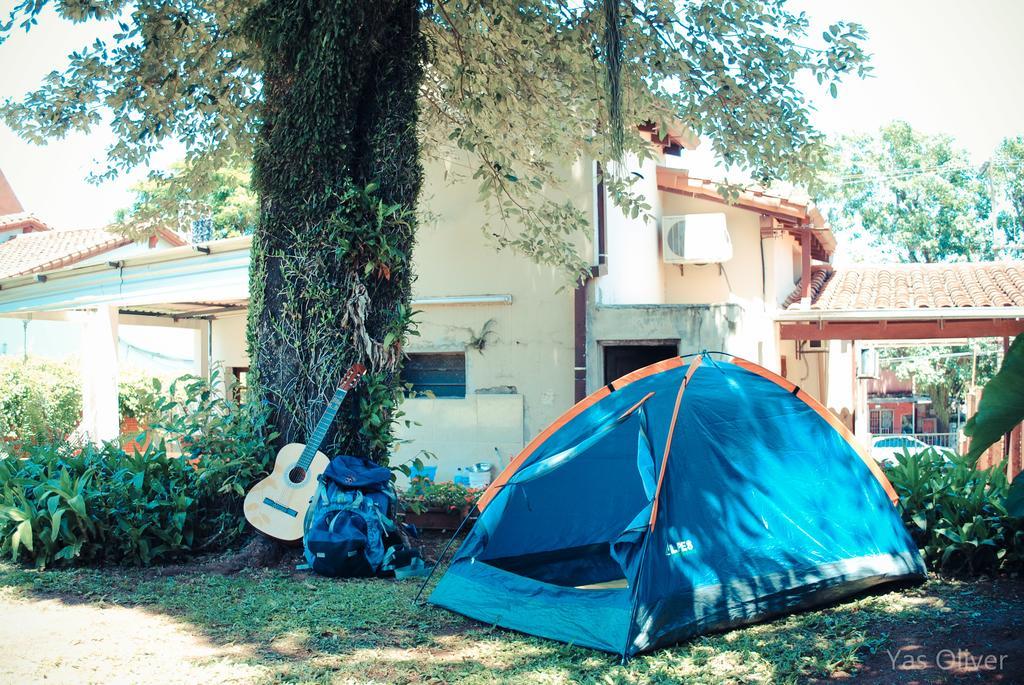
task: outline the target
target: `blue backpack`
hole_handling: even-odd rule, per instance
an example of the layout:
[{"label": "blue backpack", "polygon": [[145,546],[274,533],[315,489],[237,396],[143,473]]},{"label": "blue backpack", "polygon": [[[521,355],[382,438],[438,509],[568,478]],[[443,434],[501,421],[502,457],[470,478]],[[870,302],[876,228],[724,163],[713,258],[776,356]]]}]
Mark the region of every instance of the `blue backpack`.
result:
[{"label": "blue backpack", "polygon": [[377,575],[385,564],[387,539],[395,535],[394,512],[397,499],[392,486],[390,470],[359,457],[343,455],[334,458],[320,478],[320,484],[305,518],[303,544],[307,565],[318,574],[336,577],[363,577]]}]

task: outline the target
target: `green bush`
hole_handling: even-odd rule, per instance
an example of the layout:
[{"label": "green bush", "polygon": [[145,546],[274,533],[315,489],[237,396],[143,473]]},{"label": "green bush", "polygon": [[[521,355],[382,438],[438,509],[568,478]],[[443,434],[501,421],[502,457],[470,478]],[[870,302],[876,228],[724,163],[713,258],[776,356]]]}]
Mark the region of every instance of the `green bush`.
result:
[{"label": "green bush", "polygon": [[[24,447],[37,444],[52,444],[68,437],[81,420],[82,406],[80,373],[75,362],[31,357],[26,359],[11,357],[0,358],[0,437],[17,452]],[[122,373],[119,383],[119,411],[122,418],[137,418],[144,424],[154,417],[160,383],[154,384],[154,377],[147,372],[130,370]]]},{"label": "green bush", "polygon": [[119,414],[121,418],[136,418],[144,427],[156,417],[156,407],[160,399],[159,390],[165,380],[151,374],[136,370],[121,373],[119,380],[119,390],[118,394]]},{"label": "green bush", "polygon": [[[115,444],[75,446],[62,441],[30,447],[26,458],[0,458],[0,553],[10,554],[13,559],[31,562],[40,567],[67,562],[148,564],[226,548],[238,540],[246,527],[241,508],[244,491],[267,471],[274,434],[269,431],[265,409],[249,404],[238,405],[223,398],[203,379],[187,377],[173,383],[165,393],[156,381],[153,388],[158,397],[153,424],[166,437],[145,453],[130,455]],[[182,456],[168,456],[167,444],[188,445]]]},{"label": "green bush", "polygon": [[70,362],[34,358],[2,357],[0,361],[0,437],[6,443],[20,446],[58,441],[67,437],[81,420],[82,403],[77,370]]},{"label": "green bush", "polygon": [[935,450],[928,450],[915,454],[903,454],[898,465],[886,468],[886,473],[900,498],[898,507],[904,522],[921,551],[927,564],[932,570],[955,574],[972,574],[1021,570],[1024,552],[1024,527],[1021,520],[1008,514],[1005,506],[1008,490],[1005,469],[999,466],[983,470],[974,468],[974,461],[962,456],[947,457]]}]

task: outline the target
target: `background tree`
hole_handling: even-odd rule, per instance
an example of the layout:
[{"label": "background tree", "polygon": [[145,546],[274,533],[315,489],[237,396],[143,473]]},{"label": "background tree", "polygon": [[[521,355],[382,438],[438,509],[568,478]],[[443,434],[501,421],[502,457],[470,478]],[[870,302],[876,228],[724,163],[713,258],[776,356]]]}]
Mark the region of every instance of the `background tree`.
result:
[{"label": "background tree", "polygon": [[[328,438],[328,451],[347,450],[385,460],[390,446],[390,423],[395,420],[401,347],[410,325],[409,298],[421,148],[434,155],[465,154],[495,221],[483,228],[499,245],[577,273],[587,265],[573,244],[588,229],[586,216],[559,192],[565,167],[581,158],[605,160],[654,154],[633,126],[638,123],[680,124],[707,138],[725,162],[748,168],[758,179],[804,180],[823,155],[823,138],[810,123],[808,105],[796,83],[807,72],[833,91],[844,74],[866,72],[862,27],[837,21],[818,42],[807,39],[807,17],[788,11],[783,0],[702,1],[648,0],[521,1],[297,0],[178,2],[164,0],[99,0],[55,5],[65,19],[117,21],[119,31],[69,56],[69,64],[23,98],[4,102],[0,116],[25,138],[40,141],[109,122],[118,135],[101,178],[146,162],[165,141],[176,138],[186,146],[188,174],[200,175],[254,156],[260,218],[253,245],[249,340],[256,389],[273,405],[282,440],[302,439],[344,367],[356,358],[367,361],[373,373],[357,394],[356,413]],[[605,179],[615,199],[635,215],[644,209],[621,173]],[[30,28],[46,1],[21,0],[0,35],[18,26]]]},{"label": "background tree", "polygon": [[1019,259],[1024,258],[1024,135],[1013,138],[1006,138],[999,145],[988,167],[998,200],[996,221],[1003,243],[999,252],[1002,258]]},{"label": "background tree", "polygon": [[883,348],[879,350],[880,361],[883,367],[891,369],[899,379],[913,381],[916,391],[928,395],[932,402],[932,408],[940,424],[940,430],[948,430],[954,410],[955,403],[962,407],[966,399],[966,394],[972,385],[981,386],[988,382],[996,372],[1002,350],[1002,341],[991,339],[979,339],[970,344]]},{"label": "background tree", "polygon": [[252,189],[249,164],[224,167],[202,175],[190,174],[184,163],[177,163],[168,170],[155,172],[148,178],[132,187],[135,199],[130,207],[119,210],[115,216],[115,225],[128,234],[145,233],[150,226],[157,225],[183,233],[192,232],[195,221],[208,220],[212,225],[212,239],[219,239],[252,233],[256,226],[259,208],[257,197]]},{"label": "background tree", "polygon": [[905,122],[896,121],[880,129],[877,135],[846,136],[841,138],[829,165],[830,175],[817,192],[836,231],[853,239],[848,242],[872,245],[884,256],[902,262],[928,262],[991,259],[994,254],[989,216],[991,205],[988,185],[971,163],[965,150],[957,147],[952,138],[942,135],[928,135],[915,131]]}]

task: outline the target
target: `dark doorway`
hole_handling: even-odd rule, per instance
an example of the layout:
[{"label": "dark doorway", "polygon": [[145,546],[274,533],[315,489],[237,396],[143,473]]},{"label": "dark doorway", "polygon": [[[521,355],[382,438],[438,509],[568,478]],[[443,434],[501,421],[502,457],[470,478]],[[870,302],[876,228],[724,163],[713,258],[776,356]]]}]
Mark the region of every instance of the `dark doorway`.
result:
[{"label": "dark doorway", "polygon": [[626,374],[649,365],[678,355],[678,344],[634,344],[630,345],[604,345],[604,384],[609,383]]}]

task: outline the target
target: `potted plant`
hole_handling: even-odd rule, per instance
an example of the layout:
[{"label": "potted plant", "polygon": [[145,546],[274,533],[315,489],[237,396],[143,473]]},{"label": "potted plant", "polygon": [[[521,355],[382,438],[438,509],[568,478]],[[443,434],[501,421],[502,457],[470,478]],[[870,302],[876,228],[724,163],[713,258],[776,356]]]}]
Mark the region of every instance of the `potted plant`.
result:
[{"label": "potted plant", "polygon": [[469,488],[460,484],[449,482],[435,483],[424,477],[415,477],[410,482],[410,486],[402,496],[405,512],[405,521],[421,529],[434,530],[452,530],[458,527],[466,516],[480,493],[480,489]]}]

